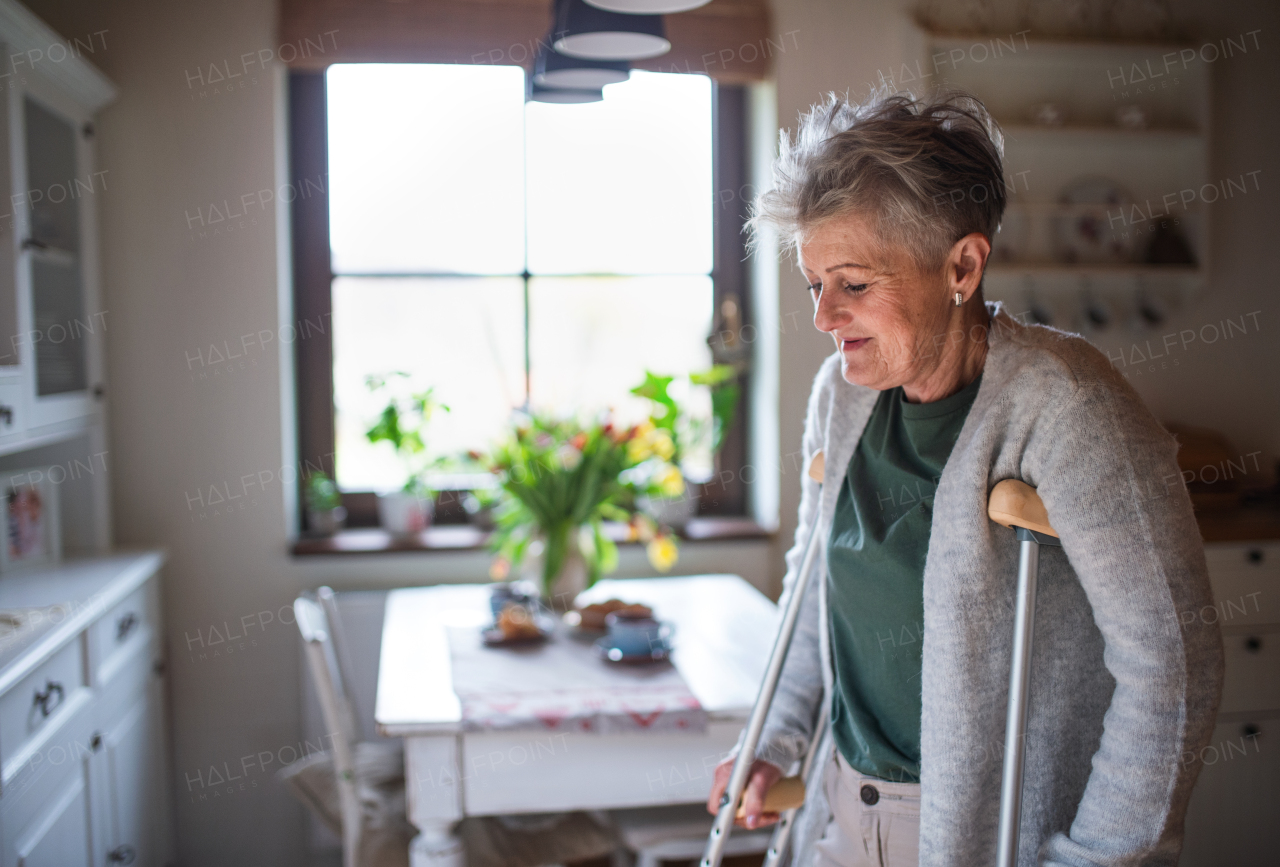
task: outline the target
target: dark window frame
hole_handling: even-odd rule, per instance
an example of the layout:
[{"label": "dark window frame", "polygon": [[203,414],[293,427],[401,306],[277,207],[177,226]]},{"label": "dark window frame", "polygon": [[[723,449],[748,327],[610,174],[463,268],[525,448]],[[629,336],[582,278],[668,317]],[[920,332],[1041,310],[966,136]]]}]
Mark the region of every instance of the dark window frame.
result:
[{"label": "dark window frame", "polygon": [[[291,214],[294,316],[299,320],[326,324],[294,345],[298,465],[335,474],[336,451],[333,370],[331,270],[328,205],[327,105],[324,70],[294,70],[289,73],[289,152],[291,177],[326,178],[323,189],[293,200]],[[752,321],[743,227],[749,203],[747,173],[747,88],[740,86],[713,82],[713,294],[713,328],[708,340],[714,360],[738,364],[740,399],[736,416],[716,458],[715,474],[699,493],[699,515],[742,518],[749,514],[749,484],[741,477],[749,461],[748,432],[751,404],[750,340],[744,340]],[[363,491],[343,491],[349,527],[377,527],[376,494]],[[444,491],[437,505],[437,523],[463,523],[467,517],[457,498]],[[299,530],[306,531],[306,508],[299,508]]]}]

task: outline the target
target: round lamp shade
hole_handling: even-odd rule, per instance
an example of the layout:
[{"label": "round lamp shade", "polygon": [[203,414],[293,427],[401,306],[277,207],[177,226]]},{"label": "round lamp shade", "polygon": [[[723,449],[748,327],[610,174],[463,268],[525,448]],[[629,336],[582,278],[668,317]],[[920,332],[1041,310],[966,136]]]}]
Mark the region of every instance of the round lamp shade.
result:
[{"label": "round lamp shade", "polygon": [[665,37],[665,29],[661,16],[628,14],[606,11],[589,5],[582,0],[561,0],[557,3],[552,46],[557,52],[574,58],[609,61],[646,59],[662,55],[670,49],[670,43]]},{"label": "round lamp shade", "polygon": [[547,87],[540,86],[531,82],[528,97],[528,101],[556,104],[581,104],[603,101],[603,94],[601,89],[574,89]]},{"label": "round lamp shade", "polygon": [[604,10],[629,14],[669,14],[689,11],[707,4],[710,0],[585,0],[591,5]]},{"label": "round lamp shade", "polygon": [[541,87],[592,90],[597,90],[607,85],[626,81],[629,76],[629,65],[624,61],[601,61],[567,57],[543,45],[539,50],[534,67],[533,82]]}]

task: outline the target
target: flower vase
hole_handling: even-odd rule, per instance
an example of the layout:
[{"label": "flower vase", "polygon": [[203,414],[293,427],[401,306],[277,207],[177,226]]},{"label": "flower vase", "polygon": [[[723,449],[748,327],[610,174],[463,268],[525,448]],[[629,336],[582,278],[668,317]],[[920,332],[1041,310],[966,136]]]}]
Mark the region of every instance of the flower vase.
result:
[{"label": "flower vase", "polygon": [[577,595],[586,589],[588,581],[588,570],[586,562],[578,548],[575,537],[576,530],[565,531],[561,545],[563,556],[553,576],[546,573],[548,552],[554,547],[551,534],[544,535],[542,541],[542,552],[536,565],[537,574],[540,578],[539,584],[545,604],[557,612],[564,612],[573,608]]},{"label": "flower vase", "polygon": [[380,525],[394,536],[412,536],[426,529],[430,524],[433,514],[433,500],[410,491],[396,491],[377,495],[377,501]]}]

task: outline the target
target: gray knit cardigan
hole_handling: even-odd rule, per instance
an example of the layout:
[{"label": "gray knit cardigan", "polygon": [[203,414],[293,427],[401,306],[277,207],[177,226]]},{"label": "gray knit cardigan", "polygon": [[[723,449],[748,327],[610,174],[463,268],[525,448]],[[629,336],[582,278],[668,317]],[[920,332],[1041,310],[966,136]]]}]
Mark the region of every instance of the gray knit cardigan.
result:
[{"label": "gray knit cardigan", "polygon": [[[1123,377],[1085,339],[1049,328],[1023,325],[994,303],[981,387],[936,488],[924,579],[923,667],[922,692],[920,867],[984,867],[994,864],[1018,549],[1013,531],[992,523],[985,512],[988,493],[1000,479],[1018,478],[1037,488],[1063,546],[1041,551],[1019,865],[1175,865],[1180,853],[1185,809],[1199,769],[1198,756],[1211,734],[1222,682],[1222,645],[1218,627],[1179,614],[1212,605],[1201,538],[1175,459],[1176,446]],[[827,359],[817,374],[808,407],[803,444],[805,464],[817,449],[826,453],[822,487],[805,475],[795,544],[788,553],[784,598],[795,584],[804,544],[816,519],[827,534],[840,486],[879,392],[844,381],[838,352]],[[757,755],[787,768],[805,754],[818,713],[829,714],[832,682],[824,563],[819,559]],[[796,826],[791,863],[807,867],[830,814],[821,786],[810,793]],[[917,624],[885,624],[899,643],[921,633]],[[830,734],[818,748],[830,755]]]}]

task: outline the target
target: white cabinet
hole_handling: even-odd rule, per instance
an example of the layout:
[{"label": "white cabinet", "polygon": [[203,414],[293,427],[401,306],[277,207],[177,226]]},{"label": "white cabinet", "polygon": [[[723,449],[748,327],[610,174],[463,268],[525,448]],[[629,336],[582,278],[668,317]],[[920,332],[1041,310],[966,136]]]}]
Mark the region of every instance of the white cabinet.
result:
[{"label": "white cabinet", "polygon": [[[0,838],[0,867],[27,865],[110,867],[117,865],[161,867],[172,862],[169,828],[169,794],[162,652],[158,626],[158,555],[145,555],[63,565],[48,574],[71,587],[92,577],[95,569],[107,578],[103,589],[78,605],[81,615],[51,632],[31,650],[42,658],[10,663],[25,668],[19,674],[0,674],[0,712]],[[0,608],[17,606],[5,599]]]},{"label": "white cabinet", "polygon": [[66,780],[53,799],[32,821],[15,842],[11,861],[7,856],[4,864],[16,867],[94,867],[89,830],[88,789],[83,775],[75,774]]},{"label": "white cabinet", "polygon": [[1179,867],[1271,867],[1280,851],[1280,825],[1274,821],[1280,797],[1280,634],[1280,611],[1275,602],[1280,585],[1280,542],[1206,544],[1206,554],[1216,604],[1192,615],[1221,625],[1226,659],[1223,698],[1212,739],[1198,757],[1203,764],[1186,819],[1185,845]]},{"label": "white cabinet", "polygon": [[105,813],[102,818],[106,835],[107,861],[117,863],[157,864],[154,827],[157,764],[154,747],[157,740],[151,703],[144,694],[102,731],[102,770]]},{"label": "white cabinet", "polygon": [[[93,116],[116,95],[111,83],[82,57],[70,53],[60,61],[37,60],[6,76],[0,94],[0,453],[76,435],[91,427],[101,427],[105,386],[102,347],[108,317],[100,296],[96,215],[99,198],[108,185],[108,173],[95,167]],[[6,57],[39,58],[60,39],[25,8],[8,0],[0,0],[0,48]]]},{"label": "white cabinet", "polygon": [[36,428],[89,415],[95,411],[94,391],[101,386],[101,338],[107,322],[98,297],[93,206],[105,183],[105,174],[93,171],[91,114],[62,91],[34,77],[25,86],[9,91],[12,165],[19,192],[13,196],[17,239],[18,335],[14,342],[26,389],[29,426]]}]

